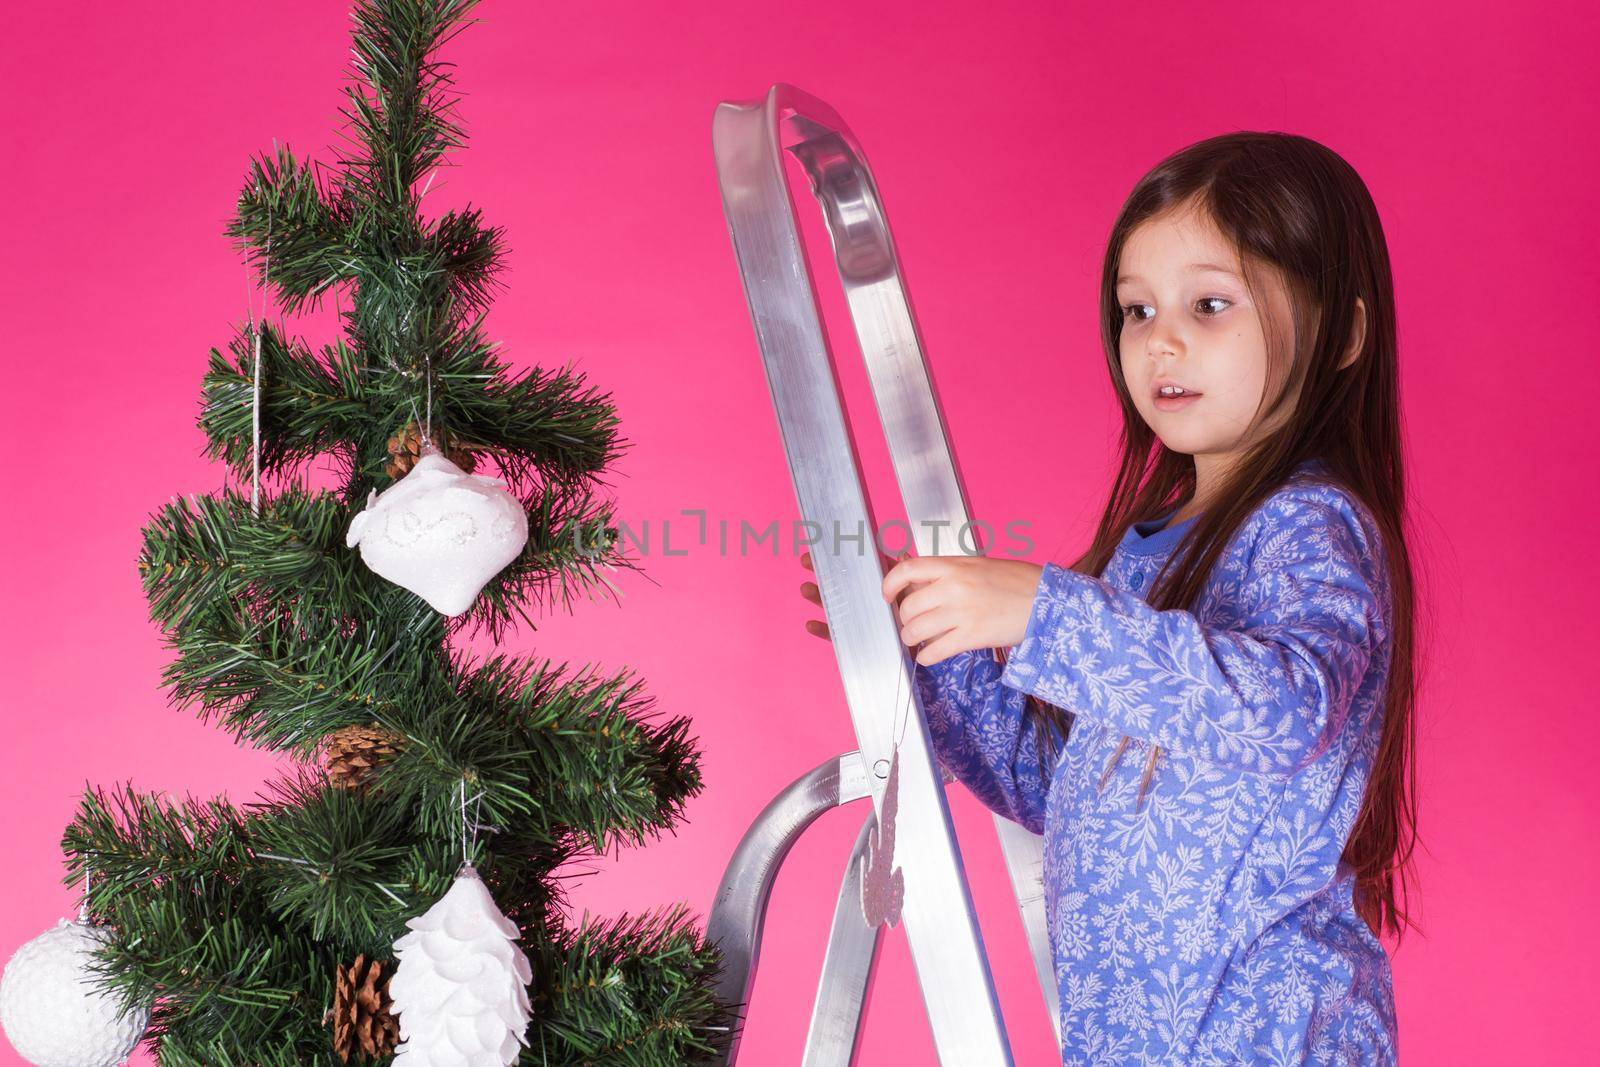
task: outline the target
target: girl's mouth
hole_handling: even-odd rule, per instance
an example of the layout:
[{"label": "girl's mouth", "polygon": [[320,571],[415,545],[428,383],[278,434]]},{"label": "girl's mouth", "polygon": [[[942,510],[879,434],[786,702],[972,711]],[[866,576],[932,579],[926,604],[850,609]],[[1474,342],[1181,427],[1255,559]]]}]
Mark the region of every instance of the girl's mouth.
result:
[{"label": "girl's mouth", "polygon": [[1174,392],[1170,388],[1165,392],[1158,390],[1154,398],[1154,404],[1157,409],[1163,411],[1179,411],[1189,406],[1203,395],[1197,391],[1181,390]]}]

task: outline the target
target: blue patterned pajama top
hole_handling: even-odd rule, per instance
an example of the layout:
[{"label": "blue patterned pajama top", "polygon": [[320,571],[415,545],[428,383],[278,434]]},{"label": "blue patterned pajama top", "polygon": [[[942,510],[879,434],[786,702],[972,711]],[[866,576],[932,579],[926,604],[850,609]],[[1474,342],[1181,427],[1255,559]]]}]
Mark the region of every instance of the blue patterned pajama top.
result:
[{"label": "blue patterned pajama top", "polygon": [[[1245,521],[1216,564],[1193,611],[1156,611],[1146,601],[1150,583],[1192,520],[1163,527],[1166,516],[1130,527],[1099,579],[1046,563],[1023,638],[1001,666],[988,649],[963,652],[915,672],[938,757],[988,808],[1044,836],[1047,922],[1061,1004],[1062,1064],[1393,1064],[1397,1053],[1389,958],[1352,905],[1353,872],[1339,857],[1354,823],[1377,748],[1388,659],[1389,591],[1377,526],[1363,504],[1318,476],[1318,461],[1308,461]],[[1044,776],[1027,693],[1072,713],[1072,728]],[[1161,750],[1142,804],[1135,803],[1152,743]],[[1101,779],[1124,735],[1132,738],[1100,791]]]}]

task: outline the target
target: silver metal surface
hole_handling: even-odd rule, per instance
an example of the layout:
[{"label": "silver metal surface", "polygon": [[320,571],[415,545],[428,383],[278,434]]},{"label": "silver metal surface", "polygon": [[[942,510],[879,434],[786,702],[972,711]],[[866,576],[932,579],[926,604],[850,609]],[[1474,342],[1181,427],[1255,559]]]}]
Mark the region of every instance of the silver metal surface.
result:
[{"label": "silver metal surface", "polygon": [[802,1067],[854,1067],[857,1061],[869,992],[881,948],[883,927],[867,924],[861,906],[861,864],[867,853],[871,833],[878,823],[869,812],[850,854],[840,889],[802,1060]]},{"label": "silver metal surface", "polygon": [[996,815],[994,821],[1029,943],[1037,977],[1047,1005],[1058,1049],[1062,1042],[1058,989],[1055,980],[1053,958],[1048,940],[1046,907],[1043,880],[1043,838],[1017,823]]},{"label": "silver metal surface", "polygon": [[[725,1003],[747,1006],[756,975],[763,927],[773,885],[782,862],[802,832],[822,814],[834,808],[868,796],[867,776],[859,753],[852,752],[828,760],[795,781],[767,805],[745,833],[728,864],[708,916],[705,936],[721,951],[723,968],[712,991]],[[735,1063],[742,1034],[742,1025],[723,1048],[721,1064]]]},{"label": "silver metal surface", "polygon": [[[821,764],[791,784],[763,809],[743,836],[727,866],[707,919],[707,939],[719,947],[724,965],[713,991],[727,1004],[747,1005],[756,977],[762,933],[771,892],[783,860],[805,829],[828,810],[870,797],[867,774],[859,752],[850,752]],[[871,980],[881,942],[880,929],[866,925],[860,907],[859,862],[877,820],[869,809],[847,865],[836,908],[802,1067],[826,1067],[853,1064]],[[743,1031],[735,1028],[716,1063],[725,1066],[735,1064]],[[940,767],[944,785],[956,779]]]},{"label": "silver metal surface", "polygon": [[[927,368],[914,314],[885,213],[866,160],[848,130],[829,112],[832,122],[814,117],[805,126],[809,135],[788,148],[804,166],[824,214],[839,273],[918,556],[976,554],[981,550],[980,529],[972,527],[964,487]],[[1044,907],[1042,837],[997,814],[994,819],[1040,984],[1060,1044],[1059,1000]],[[777,94],[800,92],[780,83],[771,92]]]},{"label": "silver metal surface", "polygon": [[[763,101],[719,104],[713,120],[713,145],[726,216],[766,373],[802,518],[822,535],[810,552],[864,765],[887,764],[901,728],[897,862],[905,875],[904,925],[941,1064],[965,1066],[1011,1064],[1012,1058],[909,658],[881,588],[883,574],[874,540],[876,525],[862,483],[783,168],[783,150],[791,151],[807,169],[826,221],[920,552],[928,518],[966,520],[966,510],[922,357],[885,218],[865,159],[848,128],[826,104],[782,82]],[[868,779],[875,811],[882,812],[884,782],[874,774]]]}]

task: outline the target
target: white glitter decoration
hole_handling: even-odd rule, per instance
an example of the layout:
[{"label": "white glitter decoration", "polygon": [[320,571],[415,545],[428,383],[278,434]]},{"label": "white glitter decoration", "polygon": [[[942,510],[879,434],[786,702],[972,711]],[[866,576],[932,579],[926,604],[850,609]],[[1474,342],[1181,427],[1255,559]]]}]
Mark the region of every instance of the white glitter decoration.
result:
[{"label": "white glitter decoration", "polygon": [[150,1013],[147,1005],[123,1015],[121,996],[103,986],[100,977],[90,969],[96,949],[107,940],[106,930],[88,923],[63,921],[22,946],[9,961],[0,980],[0,1022],[17,1053],[36,1067],[116,1067],[129,1057],[146,1031]]},{"label": "white glitter decoration", "polygon": [[467,474],[428,443],[409,474],[383,492],[370,494],[367,507],[353,518],[347,537],[348,547],[360,546],[361,558],[375,573],[417,594],[443,615],[456,616],[468,610],[485,584],[521,553],[528,536],[527,515],[501,479]]},{"label": "white glitter decoration", "polygon": [[398,966],[388,986],[402,1037],[393,1063],[397,1067],[508,1067],[518,1059],[532,1012],[526,987],[533,976],[526,954],[515,944],[519,929],[501,913],[474,868],[465,865],[448,892],[427,912],[406,922],[410,930],[393,944]]}]

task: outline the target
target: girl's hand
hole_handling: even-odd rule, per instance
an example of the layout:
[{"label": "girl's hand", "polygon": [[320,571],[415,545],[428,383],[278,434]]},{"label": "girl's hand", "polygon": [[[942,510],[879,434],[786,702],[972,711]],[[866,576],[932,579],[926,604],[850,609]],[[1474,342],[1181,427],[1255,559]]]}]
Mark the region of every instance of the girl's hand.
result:
[{"label": "girl's hand", "polygon": [[924,645],[915,657],[918,664],[929,666],[962,651],[995,647],[1008,648],[1022,642],[1043,567],[1026,561],[978,556],[934,556],[903,559],[884,576],[883,593],[886,600],[898,603],[902,642],[908,646]]},{"label": "girl's hand", "polygon": [[[807,631],[824,639],[832,640],[826,620],[810,619],[805,624]],[[801,584],[801,594],[807,600],[821,606],[820,588],[813,582],[806,581]],[[895,559],[880,552],[881,563],[885,571],[890,570],[896,563]],[[806,569],[815,571],[810,552],[801,553],[800,561]]]}]

